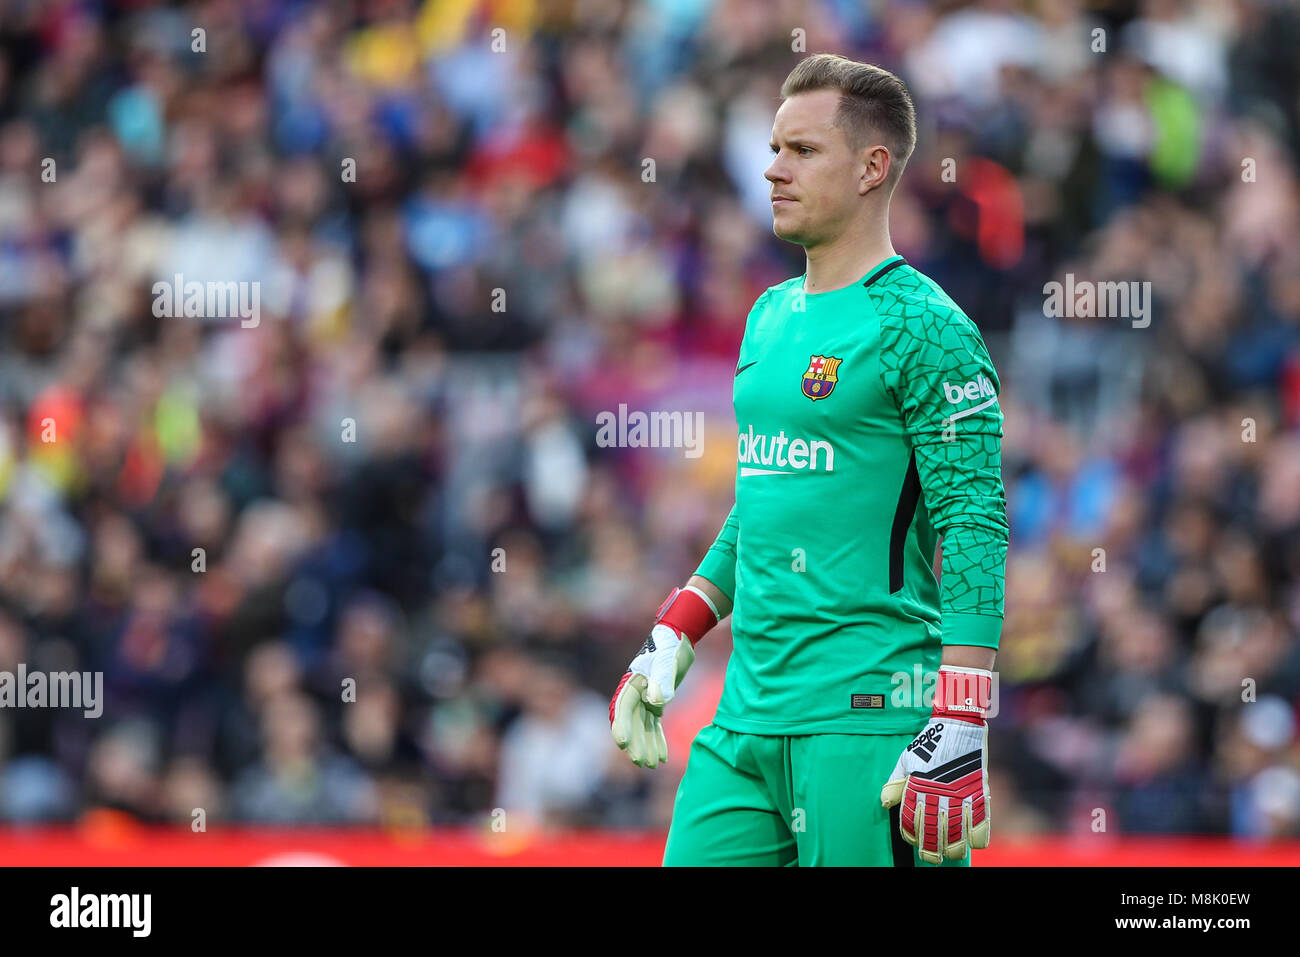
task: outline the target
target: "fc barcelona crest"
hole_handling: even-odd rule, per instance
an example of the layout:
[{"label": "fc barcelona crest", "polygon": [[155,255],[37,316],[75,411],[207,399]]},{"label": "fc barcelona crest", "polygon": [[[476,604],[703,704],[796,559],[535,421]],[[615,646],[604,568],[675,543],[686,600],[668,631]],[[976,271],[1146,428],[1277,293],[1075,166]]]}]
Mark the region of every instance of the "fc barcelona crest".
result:
[{"label": "fc barcelona crest", "polygon": [[838,380],[837,371],[843,359],[814,355],[810,359],[810,364],[802,379],[802,392],[814,401],[829,396],[834,389]]}]

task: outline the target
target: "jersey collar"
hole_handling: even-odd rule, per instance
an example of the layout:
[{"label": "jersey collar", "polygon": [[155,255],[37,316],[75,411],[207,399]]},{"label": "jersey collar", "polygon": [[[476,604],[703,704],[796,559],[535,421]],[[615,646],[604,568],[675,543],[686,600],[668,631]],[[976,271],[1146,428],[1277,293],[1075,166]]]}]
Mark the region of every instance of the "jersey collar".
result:
[{"label": "jersey collar", "polygon": [[872,285],[887,273],[900,266],[907,265],[905,260],[900,254],[897,254],[885,260],[868,274],[863,283],[864,288]]}]

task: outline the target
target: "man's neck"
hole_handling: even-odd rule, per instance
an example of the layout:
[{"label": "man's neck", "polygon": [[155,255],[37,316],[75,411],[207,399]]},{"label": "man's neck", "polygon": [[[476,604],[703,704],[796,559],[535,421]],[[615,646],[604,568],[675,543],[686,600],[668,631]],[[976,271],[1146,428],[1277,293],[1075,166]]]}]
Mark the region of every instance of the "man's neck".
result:
[{"label": "man's neck", "polygon": [[804,283],[805,293],[816,293],[834,291],[854,283],[876,265],[896,254],[889,237],[887,228],[882,225],[879,229],[864,231],[851,230],[830,244],[815,248],[805,247],[807,265]]}]

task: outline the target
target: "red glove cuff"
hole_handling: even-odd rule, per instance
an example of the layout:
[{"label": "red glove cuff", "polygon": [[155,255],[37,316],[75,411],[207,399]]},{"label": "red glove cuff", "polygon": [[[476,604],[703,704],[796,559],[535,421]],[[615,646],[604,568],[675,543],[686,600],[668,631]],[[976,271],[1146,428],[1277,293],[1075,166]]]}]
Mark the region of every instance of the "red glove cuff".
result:
[{"label": "red glove cuff", "polygon": [[654,624],[664,624],[689,638],[693,647],[718,621],[709,603],[694,591],[675,587],[656,613]]},{"label": "red glove cuff", "polygon": [[984,725],[991,700],[992,688],[992,673],[984,670],[941,666],[933,704],[933,715]]}]

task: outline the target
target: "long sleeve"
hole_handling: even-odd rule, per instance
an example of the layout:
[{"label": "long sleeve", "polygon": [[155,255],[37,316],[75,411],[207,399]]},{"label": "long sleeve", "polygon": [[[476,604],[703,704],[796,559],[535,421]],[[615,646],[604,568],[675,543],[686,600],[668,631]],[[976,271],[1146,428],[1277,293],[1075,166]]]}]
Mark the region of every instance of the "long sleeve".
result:
[{"label": "long sleeve", "polygon": [[736,506],[733,505],[718,535],[694,573],[711,582],[725,594],[729,600],[734,600],[735,584],[736,547],[739,528],[739,522]]},{"label": "long sleeve", "polygon": [[899,408],[912,449],[923,498],[934,528],[943,535],[941,587],[942,643],[998,647],[1004,613],[1004,582],[1008,537],[1005,496],[1001,473],[1002,414],[996,397],[1001,386],[977,327],[945,295],[920,293],[901,296],[902,309],[892,310],[881,319],[881,380]]}]

